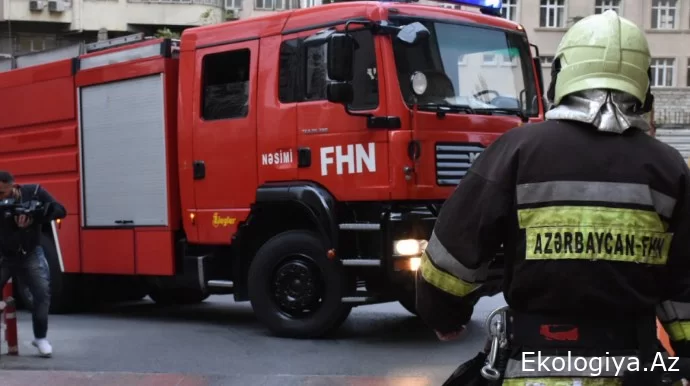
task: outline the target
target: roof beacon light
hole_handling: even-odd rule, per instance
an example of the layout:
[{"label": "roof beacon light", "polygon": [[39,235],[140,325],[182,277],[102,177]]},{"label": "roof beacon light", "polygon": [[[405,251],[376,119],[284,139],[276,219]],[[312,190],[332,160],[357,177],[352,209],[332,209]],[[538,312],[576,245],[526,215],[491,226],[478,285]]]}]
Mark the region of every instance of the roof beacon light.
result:
[{"label": "roof beacon light", "polygon": [[479,7],[482,13],[488,14],[496,16],[500,16],[502,5],[502,0],[441,0],[444,2],[456,4],[461,5],[465,5]]}]

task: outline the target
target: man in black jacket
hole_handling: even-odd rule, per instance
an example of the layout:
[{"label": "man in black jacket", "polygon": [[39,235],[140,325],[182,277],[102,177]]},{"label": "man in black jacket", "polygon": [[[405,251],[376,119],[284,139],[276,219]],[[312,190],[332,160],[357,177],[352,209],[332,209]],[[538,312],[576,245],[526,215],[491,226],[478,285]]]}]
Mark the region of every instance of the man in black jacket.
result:
[{"label": "man in black jacket", "polygon": [[13,199],[17,202],[26,203],[35,200],[43,205],[44,209],[32,214],[8,215],[7,209],[0,212],[0,257],[2,261],[0,268],[0,289],[4,286],[12,275],[20,282],[28,287],[33,298],[32,317],[34,339],[32,343],[38,350],[41,356],[49,358],[52,354],[52,347],[46,338],[47,334],[50,299],[50,271],[43,249],[40,244],[41,233],[44,226],[52,221],[66,216],[66,211],[63,205],[56,201],[48,192],[38,185],[17,185],[12,174],[6,171],[0,171],[0,200],[9,200]]}]

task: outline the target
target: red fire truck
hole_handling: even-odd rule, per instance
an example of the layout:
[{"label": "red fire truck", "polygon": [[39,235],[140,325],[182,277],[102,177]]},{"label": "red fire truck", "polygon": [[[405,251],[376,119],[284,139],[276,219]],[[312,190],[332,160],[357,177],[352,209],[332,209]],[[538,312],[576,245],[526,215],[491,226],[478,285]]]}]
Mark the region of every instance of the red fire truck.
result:
[{"label": "red fire truck", "polygon": [[354,306],[398,300],[414,314],[414,274],[440,206],[485,147],[506,130],[543,117],[544,107],[538,51],[532,52],[525,29],[485,7],[479,12],[400,2],[344,2],[184,30],[180,40],[148,38],[136,35],[14,57],[0,66],[0,158],[3,168],[15,174],[19,183],[40,183],[66,205],[69,215],[45,230],[43,242],[52,271],[52,312],[66,312],[85,302],[84,297],[134,299],[148,295],[156,302],[172,304],[201,302],[211,294],[232,294],[237,302],[249,300],[259,321],[276,334],[300,338],[322,336],[342,324]]}]

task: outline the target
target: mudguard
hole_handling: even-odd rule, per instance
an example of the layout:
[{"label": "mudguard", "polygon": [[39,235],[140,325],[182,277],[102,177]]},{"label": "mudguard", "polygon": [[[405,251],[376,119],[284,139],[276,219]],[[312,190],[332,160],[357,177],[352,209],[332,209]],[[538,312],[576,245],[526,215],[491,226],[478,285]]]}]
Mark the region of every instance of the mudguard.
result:
[{"label": "mudguard", "polygon": [[337,245],[338,239],[338,226],[336,218],[335,206],[336,202],[332,195],[324,188],[316,183],[305,181],[293,181],[289,182],[269,183],[261,186],[257,189],[256,204],[259,206],[265,203],[291,203],[300,205],[314,222],[317,226],[325,243],[327,248],[333,248]]}]

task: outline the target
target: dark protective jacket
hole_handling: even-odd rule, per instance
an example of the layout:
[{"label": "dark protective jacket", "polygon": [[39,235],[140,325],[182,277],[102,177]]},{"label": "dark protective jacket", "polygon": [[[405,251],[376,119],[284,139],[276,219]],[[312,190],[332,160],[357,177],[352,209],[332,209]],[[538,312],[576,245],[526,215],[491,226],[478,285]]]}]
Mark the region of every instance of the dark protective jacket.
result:
[{"label": "dark protective jacket", "polygon": [[50,221],[66,217],[66,211],[63,205],[57,201],[44,189],[38,184],[38,190],[36,190],[37,185],[24,185],[20,187],[22,203],[35,199],[42,202],[46,205],[46,211],[41,217],[35,217],[33,222],[28,228],[19,228],[16,223],[14,217],[8,217],[0,216],[0,255],[10,258],[23,256],[23,252],[30,253],[40,244],[40,235],[44,224],[50,223]]},{"label": "dark protective jacket", "polygon": [[690,170],[678,151],[633,127],[622,134],[604,133],[587,124],[573,121],[546,121],[513,129],[496,140],[476,161],[442,208],[417,275],[417,306],[419,314],[431,328],[443,333],[454,331],[468,322],[487,276],[487,266],[502,245],[505,256],[503,291],[507,303],[514,310],[545,315],[604,318],[636,317],[656,310],[671,338],[677,355],[690,356],[686,342],[690,336]]}]

